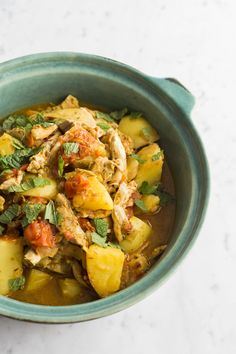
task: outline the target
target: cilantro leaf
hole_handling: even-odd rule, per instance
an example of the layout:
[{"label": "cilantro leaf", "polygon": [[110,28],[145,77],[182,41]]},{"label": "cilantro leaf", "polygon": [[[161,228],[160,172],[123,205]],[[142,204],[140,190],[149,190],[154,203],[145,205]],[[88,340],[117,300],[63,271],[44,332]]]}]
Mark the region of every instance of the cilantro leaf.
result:
[{"label": "cilantro leaf", "polygon": [[127,114],[128,110],[127,108],[123,108],[123,109],[116,111],[111,112],[110,115],[113,119],[118,121],[119,120],[125,116]]},{"label": "cilantro leaf", "polygon": [[27,163],[29,158],[30,157],[40,151],[40,148],[36,148],[32,149],[30,148],[26,148],[24,149],[18,150],[12,154],[5,156],[0,157],[0,167],[3,171],[5,169],[18,168],[25,163]]},{"label": "cilantro leaf", "polygon": [[111,117],[109,114],[103,112],[97,111],[96,112],[96,118],[99,119],[103,119],[109,122],[114,122],[114,119],[112,118]]},{"label": "cilantro leaf", "polygon": [[25,217],[22,220],[22,226],[25,227],[29,224],[36,220],[42,208],[42,205],[37,203],[35,204],[25,204],[23,208],[23,212],[25,213]]},{"label": "cilantro leaf", "polygon": [[8,190],[8,192],[22,192],[35,188],[44,186],[50,184],[49,180],[41,177],[33,177],[35,178],[31,178],[19,185],[9,187]]},{"label": "cilantro leaf", "polygon": [[58,215],[53,201],[51,199],[47,205],[45,210],[44,219],[50,221],[48,222],[56,226],[59,224],[58,219]]},{"label": "cilantro leaf", "polygon": [[96,231],[98,234],[104,238],[108,237],[107,236],[108,228],[108,222],[106,220],[102,219],[94,218],[96,219],[93,219],[95,225]]},{"label": "cilantro leaf", "polygon": [[9,279],[9,287],[11,291],[15,291],[23,289],[25,284],[25,277],[23,276],[20,277],[12,279]]},{"label": "cilantro leaf", "polygon": [[17,204],[12,204],[0,215],[0,222],[4,224],[8,224],[9,223],[16,217],[20,214],[21,210],[20,206]]},{"label": "cilantro leaf", "polygon": [[153,155],[152,157],[152,161],[154,161],[159,160],[162,156],[163,158],[163,150],[160,150],[158,153]]},{"label": "cilantro leaf", "polygon": [[140,187],[139,188],[139,192],[144,195],[148,195],[153,194],[157,191],[158,186],[151,186],[147,181],[143,181]]},{"label": "cilantro leaf", "polygon": [[98,234],[99,233],[94,232],[91,234],[92,242],[102,247],[107,247],[106,238],[103,237]]},{"label": "cilantro leaf", "polygon": [[63,146],[64,152],[66,156],[68,156],[72,154],[73,153],[77,153],[79,150],[79,144],[74,142],[66,142],[68,143],[64,143]]},{"label": "cilantro leaf", "polygon": [[135,199],[134,202],[136,206],[140,209],[145,212],[147,212],[147,210],[143,201],[139,199]]},{"label": "cilantro leaf", "polygon": [[111,128],[110,127],[108,124],[104,123],[97,123],[97,127],[98,126],[105,131],[106,131]]},{"label": "cilantro leaf", "polygon": [[64,161],[61,155],[59,155],[58,160],[58,176],[61,177],[63,176],[64,168]]},{"label": "cilantro leaf", "polygon": [[136,160],[141,164],[145,163],[147,161],[142,159],[141,159],[139,155],[132,153],[133,154],[129,155],[130,157]]}]

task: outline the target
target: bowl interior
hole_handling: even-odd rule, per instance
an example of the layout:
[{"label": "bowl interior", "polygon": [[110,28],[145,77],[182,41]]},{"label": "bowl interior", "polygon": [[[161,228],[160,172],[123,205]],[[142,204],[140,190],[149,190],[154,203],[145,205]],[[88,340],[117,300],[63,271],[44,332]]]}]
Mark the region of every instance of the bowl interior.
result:
[{"label": "bowl interior", "polygon": [[174,102],[170,101],[165,95],[153,82],[150,78],[121,64],[100,58],[84,56],[78,57],[69,56],[65,58],[58,55],[54,57],[40,57],[7,63],[0,70],[0,95],[1,99],[0,110],[0,118],[21,108],[40,103],[51,102],[59,102],[68,94],[74,95],[84,102],[114,110],[125,106],[135,111],[141,111],[158,131],[161,137],[160,143],[164,149],[175,182],[177,206],[173,233],[170,244],[166,252],[148,274],[154,272],[160,262],[166,262],[165,271],[159,278],[163,277],[167,270],[174,265],[173,258],[177,260],[191,242],[198,227],[202,209],[206,195],[206,186],[201,182],[207,179],[204,154],[199,147],[199,141],[188,118],[180,112]]}]

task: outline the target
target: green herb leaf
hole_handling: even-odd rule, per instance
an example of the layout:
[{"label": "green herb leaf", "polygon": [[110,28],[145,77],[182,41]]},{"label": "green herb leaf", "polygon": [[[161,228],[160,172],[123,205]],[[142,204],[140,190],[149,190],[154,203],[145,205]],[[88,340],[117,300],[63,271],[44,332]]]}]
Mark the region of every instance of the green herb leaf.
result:
[{"label": "green herb leaf", "polygon": [[110,127],[110,126],[104,123],[97,123],[97,127],[98,126],[105,131],[106,131],[111,128]]},{"label": "green herb leaf", "polygon": [[3,171],[5,169],[18,168],[16,169],[20,168],[20,166],[28,162],[29,158],[40,151],[40,148],[36,148],[32,149],[30,148],[26,148],[24,149],[18,150],[14,153],[9,155],[0,157],[0,167]]},{"label": "green herb leaf", "polygon": [[124,117],[127,114],[128,110],[127,108],[123,108],[123,109],[116,111],[111,112],[110,115],[113,119],[117,121]]},{"label": "green herb leaf", "polygon": [[134,202],[136,206],[140,209],[145,212],[147,212],[147,210],[143,201],[139,199],[135,199]]},{"label": "green herb leaf", "polygon": [[63,176],[64,170],[64,161],[61,155],[59,155],[58,160],[58,176],[61,177]]},{"label": "green herb leaf", "polygon": [[25,149],[25,147],[18,139],[14,138],[13,138],[12,143],[12,145],[15,149],[19,150],[21,149]]},{"label": "green herb leaf", "polygon": [[64,143],[63,146],[64,152],[66,156],[68,156],[72,154],[73,153],[77,153],[79,150],[79,144],[74,142],[66,142],[68,143]]},{"label": "green herb leaf", "polygon": [[30,124],[31,122],[32,126],[36,125],[40,125],[45,128],[50,126],[53,125],[55,124],[53,122],[49,122],[44,120],[44,117],[42,113],[38,113],[34,118],[30,120]]},{"label": "green herb leaf", "polygon": [[5,229],[1,224],[0,227],[0,235],[2,235]]},{"label": "green herb leaf", "polygon": [[144,160],[139,157],[139,155],[132,153],[134,154],[129,155],[130,157],[136,160],[141,164],[145,163],[147,161],[145,160]]},{"label": "green herb leaf", "polygon": [[37,203],[36,204],[32,204],[26,203],[23,208],[23,212],[25,213],[25,217],[22,220],[22,226],[25,227],[29,224],[36,220],[39,214],[42,209],[42,205]]},{"label": "green herb leaf", "polygon": [[150,127],[146,127],[142,129],[141,132],[144,137],[148,142],[152,133],[152,128]]},{"label": "green herb leaf", "polygon": [[3,130],[10,130],[15,122],[15,118],[12,116],[7,117],[3,122],[2,125]]},{"label": "green herb leaf", "polygon": [[108,242],[107,244],[109,247],[121,249],[121,247],[118,243]]},{"label": "green herb leaf", "polygon": [[9,279],[9,287],[11,291],[15,291],[23,289],[25,284],[25,277],[23,276],[20,277],[12,279]]},{"label": "green herb leaf", "polygon": [[8,224],[9,223],[16,217],[20,214],[21,210],[20,206],[17,204],[13,204],[9,206],[8,209],[3,212],[0,216],[0,222],[4,224]]},{"label": "green herb leaf", "polygon": [[109,114],[103,112],[97,111],[96,112],[96,118],[99,119],[103,119],[109,122],[114,122],[114,119],[111,118]]},{"label": "green herb leaf", "polygon": [[35,188],[44,186],[50,184],[50,181],[47,179],[40,177],[33,177],[35,178],[31,178],[21,184],[16,186],[12,186],[8,188],[8,192],[22,192]]},{"label": "green herb leaf", "polygon": [[140,112],[131,112],[129,115],[130,118],[133,119],[139,118],[142,117],[142,113]]},{"label": "green herb leaf", "polygon": [[57,226],[59,224],[58,221],[58,214],[57,214],[55,206],[53,201],[51,199],[47,205],[45,210],[44,219],[49,221],[49,223],[50,223]]},{"label": "green herb leaf", "polygon": [[161,190],[157,190],[155,193],[155,195],[159,196],[160,200],[160,206],[165,206],[173,202],[175,199],[172,195],[165,191]]},{"label": "green herb leaf", "polygon": [[148,185],[150,184],[146,181],[143,181],[141,186],[139,188],[139,192],[144,195],[146,195],[155,194],[155,193],[157,190],[158,186],[154,186]]},{"label": "green herb leaf", "polygon": [[162,156],[163,158],[163,150],[159,151],[156,155],[155,153],[152,157],[152,161],[154,161],[159,160]]},{"label": "green herb leaf", "polygon": [[108,228],[108,222],[106,220],[102,219],[94,218],[96,219],[93,219],[95,225],[96,231],[98,234],[104,238],[108,237],[107,236]]},{"label": "green herb leaf", "polygon": [[94,232],[91,234],[92,242],[102,247],[107,247],[106,238],[103,237],[98,234],[99,233]]}]

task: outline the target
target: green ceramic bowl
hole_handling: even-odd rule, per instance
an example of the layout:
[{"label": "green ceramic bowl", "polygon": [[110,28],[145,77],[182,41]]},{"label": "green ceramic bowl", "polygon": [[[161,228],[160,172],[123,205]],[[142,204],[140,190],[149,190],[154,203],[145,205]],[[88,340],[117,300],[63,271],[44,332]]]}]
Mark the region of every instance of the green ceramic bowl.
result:
[{"label": "green ceramic bowl", "polygon": [[0,314],[18,319],[40,322],[59,323],[83,321],[97,318],[111,314],[126,308],[142,299],[155,290],[177,265],[189,249],[198,234],[205,213],[208,197],[208,171],[206,159],[201,142],[190,119],[191,110],[194,104],[194,98],[188,91],[175,80],[150,77],[128,66],[106,58],[83,54],[58,52],[32,55],[13,60],[0,64],[0,116],[3,117],[10,113],[23,107],[45,102],[57,102],[63,99],[68,93],[77,96],[80,100],[111,109],[116,109],[126,106],[135,111],[142,111],[152,124],[159,131],[162,144],[174,177],[177,196],[177,212],[171,241],[165,253],[145,276],[133,285],[107,298],[84,304],[57,307],[34,305],[20,302],[1,296],[0,301]]}]

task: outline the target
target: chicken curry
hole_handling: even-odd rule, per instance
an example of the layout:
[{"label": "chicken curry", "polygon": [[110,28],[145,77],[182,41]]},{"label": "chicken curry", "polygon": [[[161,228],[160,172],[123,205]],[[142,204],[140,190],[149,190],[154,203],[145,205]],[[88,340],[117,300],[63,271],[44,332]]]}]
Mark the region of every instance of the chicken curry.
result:
[{"label": "chicken curry", "polygon": [[76,97],[69,95],[60,105],[52,104],[32,107],[15,113],[4,119],[1,125],[0,142],[0,294],[22,301],[46,305],[66,305],[87,302],[108,296],[130,285],[142,277],[155,261],[166,249],[174,218],[174,185],[163,151],[157,143],[159,137],[157,132],[144,117],[142,113],[129,111],[125,108],[119,111],[106,112],[80,104]]}]

